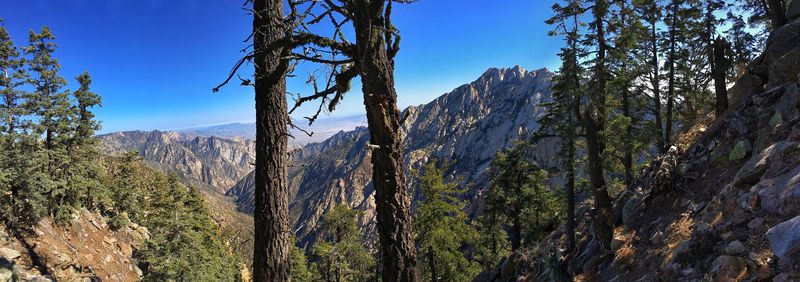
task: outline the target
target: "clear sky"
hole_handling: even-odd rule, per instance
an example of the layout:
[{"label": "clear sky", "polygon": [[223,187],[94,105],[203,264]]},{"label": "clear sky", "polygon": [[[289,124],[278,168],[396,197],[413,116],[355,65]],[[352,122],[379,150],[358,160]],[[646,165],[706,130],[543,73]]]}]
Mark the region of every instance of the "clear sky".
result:
[{"label": "clear sky", "polygon": [[[140,129],[171,129],[234,122],[250,122],[254,120],[253,89],[234,84],[213,95],[209,90],[222,80],[240,55],[239,51],[246,45],[242,43],[251,27],[251,20],[242,9],[242,0],[0,0],[0,17],[18,46],[27,44],[28,30],[48,25],[57,37],[56,42],[59,46],[56,53],[63,67],[60,74],[69,80],[71,89],[75,88],[74,77],[84,71],[92,73],[94,91],[102,95],[103,107],[96,112],[105,132]],[[394,6],[394,23],[402,33],[401,50],[396,60],[396,83],[401,107],[429,102],[434,98],[476,78],[488,68],[520,65],[527,69],[556,68],[559,64],[556,53],[562,41],[547,36],[548,27],[543,22],[551,13],[549,0],[420,0],[415,4]],[[332,116],[358,115],[364,112],[360,91],[352,91]],[[305,88],[301,79],[290,81],[289,91],[301,91]],[[311,111],[311,107],[300,110],[298,117]]]}]

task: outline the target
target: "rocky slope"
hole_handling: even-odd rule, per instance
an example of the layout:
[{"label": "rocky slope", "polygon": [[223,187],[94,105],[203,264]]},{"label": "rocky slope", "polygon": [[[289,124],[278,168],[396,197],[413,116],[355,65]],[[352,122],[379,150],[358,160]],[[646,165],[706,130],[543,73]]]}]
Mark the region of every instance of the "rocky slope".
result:
[{"label": "rocky slope", "polygon": [[199,181],[213,187],[217,192],[224,193],[252,170],[251,164],[255,162],[254,147],[254,141],[246,139],[230,140],[217,137],[193,137],[175,132],[168,132],[154,131],[150,132],[138,131],[127,131],[98,136],[103,151],[113,155],[135,150],[139,152],[143,159],[168,172],[176,172],[184,177]]},{"label": "rocky slope", "polygon": [[[800,281],[800,112],[800,14],[795,13],[793,20],[773,32],[762,55],[751,66],[748,74],[738,81],[731,92],[736,101],[725,114],[695,126],[687,135],[680,147],[674,147],[643,171],[639,180],[614,202],[615,236],[611,252],[602,251],[591,235],[588,220],[590,213],[586,207],[579,211],[580,219],[578,252],[564,255],[563,230],[558,230],[532,249],[524,251],[502,265],[495,274],[483,275],[483,280],[564,280],[569,269],[577,274],[577,281]],[[790,10],[800,11],[800,3],[794,1]]]},{"label": "rocky slope", "polygon": [[[486,170],[495,153],[537,129],[537,119],[544,111],[539,105],[550,98],[552,73],[546,70],[527,71],[518,66],[510,69],[489,69],[475,81],[461,86],[427,104],[406,109],[402,114],[406,166],[408,171],[425,162],[435,159],[455,161],[447,176],[462,185],[470,184],[466,197],[476,202],[480,190],[487,185]],[[291,184],[295,196],[290,205],[291,218],[298,237],[302,240],[313,233],[319,219],[325,211],[342,204],[365,211],[360,223],[369,235],[374,219],[374,208],[370,158],[367,148],[369,137],[367,128],[359,128],[353,131],[339,133],[322,143],[309,144],[295,154]],[[252,212],[252,179],[246,178],[229,191],[229,195],[236,196],[243,210]],[[558,146],[554,142],[538,149],[536,159],[546,164],[551,162]],[[409,181],[413,182],[412,177],[407,173]]]},{"label": "rocky slope", "polygon": [[17,236],[0,226],[0,281],[138,281],[142,274],[132,257],[134,250],[140,247],[150,236],[146,228],[134,224],[117,231],[112,231],[102,216],[84,209],[79,212],[69,227],[54,226],[49,220],[45,220],[35,227],[31,236]]}]

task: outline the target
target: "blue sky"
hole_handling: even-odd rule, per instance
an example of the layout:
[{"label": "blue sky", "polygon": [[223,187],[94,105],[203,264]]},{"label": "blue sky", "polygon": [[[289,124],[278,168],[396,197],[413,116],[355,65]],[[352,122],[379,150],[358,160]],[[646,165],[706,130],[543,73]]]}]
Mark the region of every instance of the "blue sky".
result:
[{"label": "blue sky", "polygon": [[[27,44],[28,30],[48,25],[57,37],[58,48],[56,54],[62,65],[61,75],[70,80],[70,88],[75,89],[74,77],[84,71],[92,73],[94,91],[102,95],[104,105],[96,113],[103,126],[103,131],[169,129],[254,120],[253,95],[251,88],[232,85],[215,94],[209,90],[223,79],[245,45],[242,41],[251,28],[251,20],[240,7],[244,0],[39,0],[35,1],[0,0],[0,15],[17,45]],[[474,0],[420,0],[412,5],[395,5],[394,22],[402,34],[401,50],[396,60],[396,83],[401,107],[425,103],[458,86],[473,80],[490,67],[509,67],[520,65],[527,69],[546,67],[554,69],[559,65],[556,53],[562,41],[547,36],[548,27],[543,22],[550,14],[551,1],[512,0],[496,1]],[[349,116],[364,113],[360,91],[348,93],[343,103],[331,116]],[[289,92],[305,90],[303,79],[295,79],[289,83]],[[298,111],[297,118],[314,109],[307,107]]]}]

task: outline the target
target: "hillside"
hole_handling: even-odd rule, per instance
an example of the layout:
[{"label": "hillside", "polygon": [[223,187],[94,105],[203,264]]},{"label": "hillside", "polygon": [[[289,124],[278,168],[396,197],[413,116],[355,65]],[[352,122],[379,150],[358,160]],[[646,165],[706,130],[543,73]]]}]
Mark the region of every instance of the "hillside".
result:
[{"label": "hillside", "polygon": [[697,125],[685,135],[681,147],[674,147],[644,170],[639,179],[614,201],[615,238],[610,253],[603,252],[591,234],[587,202],[579,212],[578,252],[564,255],[564,229],[558,230],[532,248],[519,253],[514,259],[506,261],[496,272],[483,276],[481,280],[565,280],[568,269],[578,274],[577,281],[800,281],[800,153],[800,68],[800,18],[772,32],[762,55],[749,66],[747,74],[739,80],[730,92],[735,103],[722,115]]}]

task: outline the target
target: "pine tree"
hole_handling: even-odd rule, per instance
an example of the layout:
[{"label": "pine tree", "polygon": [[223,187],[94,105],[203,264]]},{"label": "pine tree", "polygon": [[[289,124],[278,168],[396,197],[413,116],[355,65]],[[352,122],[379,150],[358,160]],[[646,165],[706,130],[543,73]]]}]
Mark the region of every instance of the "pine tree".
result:
[{"label": "pine tree", "polygon": [[489,173],[491,180],[491,185],[485,195],[486,213],[508,225],[512,253],[522,247],[523,240],[528,241],[535,241],[541,238],[554,224],[558,220],[560,209],[555,197],[545,186],[543,182],[547,175],[545,171],[540,168],[534,163],[526,159],[526,155],[529,145],[524,142],[518,142],[515,146],[497,153],[489,168]]},{"label": "pine tree", "polygon": [[201,195],[195,190],[180,184],[176,175],[172,174],[167,178],[157,177],[152,185],[156,185],[150,204],[152,209],[144,222],[153,236],[146,243],[145,249],[136,256],[145,273],[143,281],[237,281],[237,270],[236,265],[225,249],[224,245],[216,235],[216,226],[205,206]]},{"label": "pine tree", "polygon": [[580,37],[579,28],[581,23],[578,15],[582,13],[581,1],[573,0],[562,6],[557,4],[553,5],[554,16],[545,22],[554,26],[554,30],[550,32],[551,36],[561,35],[565,38],[566,46],[562,48],[559,54],[562,64],[557,74],[553,80],[553,101],[544,105],[547,113],[540,119],[541,127],[538,135],[545,136],[552,134],[561,139],[562,143],[559,153],[561,160],[561,169],[565,175],[566,183],[565,183],[567,211],[566,219],[567,251],[571,253],[575,248],[575,228],[576,224],[575,213],[576,154],[577,137],[581,124],[580,106],[582,94],[582,90],[580,81],[583,71],[578,60],[579,55],[582,51],[579,44]]},{"label": "pine tree", "polygon": [[91,77],[88,72],[84,72],[76,78],[80,85],[79,89],[72,93],[77,105],[77,124],[75,129],[74,144],[78,146],[92,142],[95,131],[99,129],[100,127],[99,123],[94,120],[95,115],[91,111],[91,109],[101,105],[101,100],[100,96],[90,91],[90,87],[92,82]]},{"label": "pine tree", "polygon": [[15,139],[15,134],[23,132],[27,129],[28,121],[23,119],[29,114],[24,104],[23,96],[26,96],[19,87],[26,83],[27,77],[24,67],[25,62],[8,32],[5,26],[0,26],[0,73],[0,95],[2,95],[2,104],[0,107],[0,131],[10,140]]},{"label": "pine tree", "polygon": [[26,62],[30,71],[34,75],[28,82],[33,85],[35,90],[30,96],[29,101],[34,108],[39,120],[36,133],[45,135],[45,148],[50,149],[54,148],[55,138],[68,132],[68,126],[70,117],[68,93],[61,90],[66,84],[66,80],[57,74],[61,67],[53,54],[57,46],[53,41],[55,37],[47,26],[41,29],[40,33],[29,31],[29,44],[24,50],[30,57]]},{"label": "pine tree", "polygon": [[608,190],[603,163],[603,158],[606,148],[606,141],[603,137],[606,128],[607,116],[607,88],[611,75],[606,61],[609,49],[606,36],[607,28],[606,24],[609,14],[609,2],[605,0],[595,0],[591,9],[591,15],[592,21],[589,25],[590,32],[586,37],[585,43],[594,48],[596,56],[591,60],[591,79],[589,83],[589,93],[582,118],[586,134],[589,176],[594,197],[595,207],[592,224],[595,236],[600,244],[604,249],[610,249],[613,230],[613,223],[611,219],[611,199]]},{"label": "pine tree", "polygon": [[755,47],[757,41],[756,37],[747,31],[747,24],[744,19],[743,16],[728,12],[727,16],[727,20],[732,26],[724,33],[730,45],[730,69],[727,70],[729,80],[734,81],[746,73],[748,66],[758,53]]},{"label": "pine tree", "polygon": [[477,235],[473,227],[468,224],[468,218],[464,210],[466,203],[458,197],[463,193],[455,183],[445,183],[444,178],[448,165],[444,164],[441,168],[437,167],[434,161],[424,165],[414,174],[419,180],[419,191],[422,198],[419,202],[416,215],[414,221],[415,239],[424,271],[431,281],[464,281],[473,278],[478,272],[479,266],[475,263],[468,260],[464,246],[473,245]]},{"label": "pine tree", "polygon": [[375,263],[373,257],[361,243],[359,231],[356,225],[357,217],[361,215],[361,211],[353,210],[343,205],[340,205],[329,211],[323,216],[319,230],[322,240],[317,242],[313,248],[313,254],[318,259],[317,268],[319,275],[323,281],[370,281],[375,279],[373,270]]},{"label": "pine tree", "polygon": [[293,241],[290,258],[291,258],[291,269],[290,273],[292,281],[301,282],[309,282],[316,281],[320,278],[314,276],[314,274],[309,268],[309,263],[307,258],[303,249],[297,247],[296,242],[296,238]]}]

